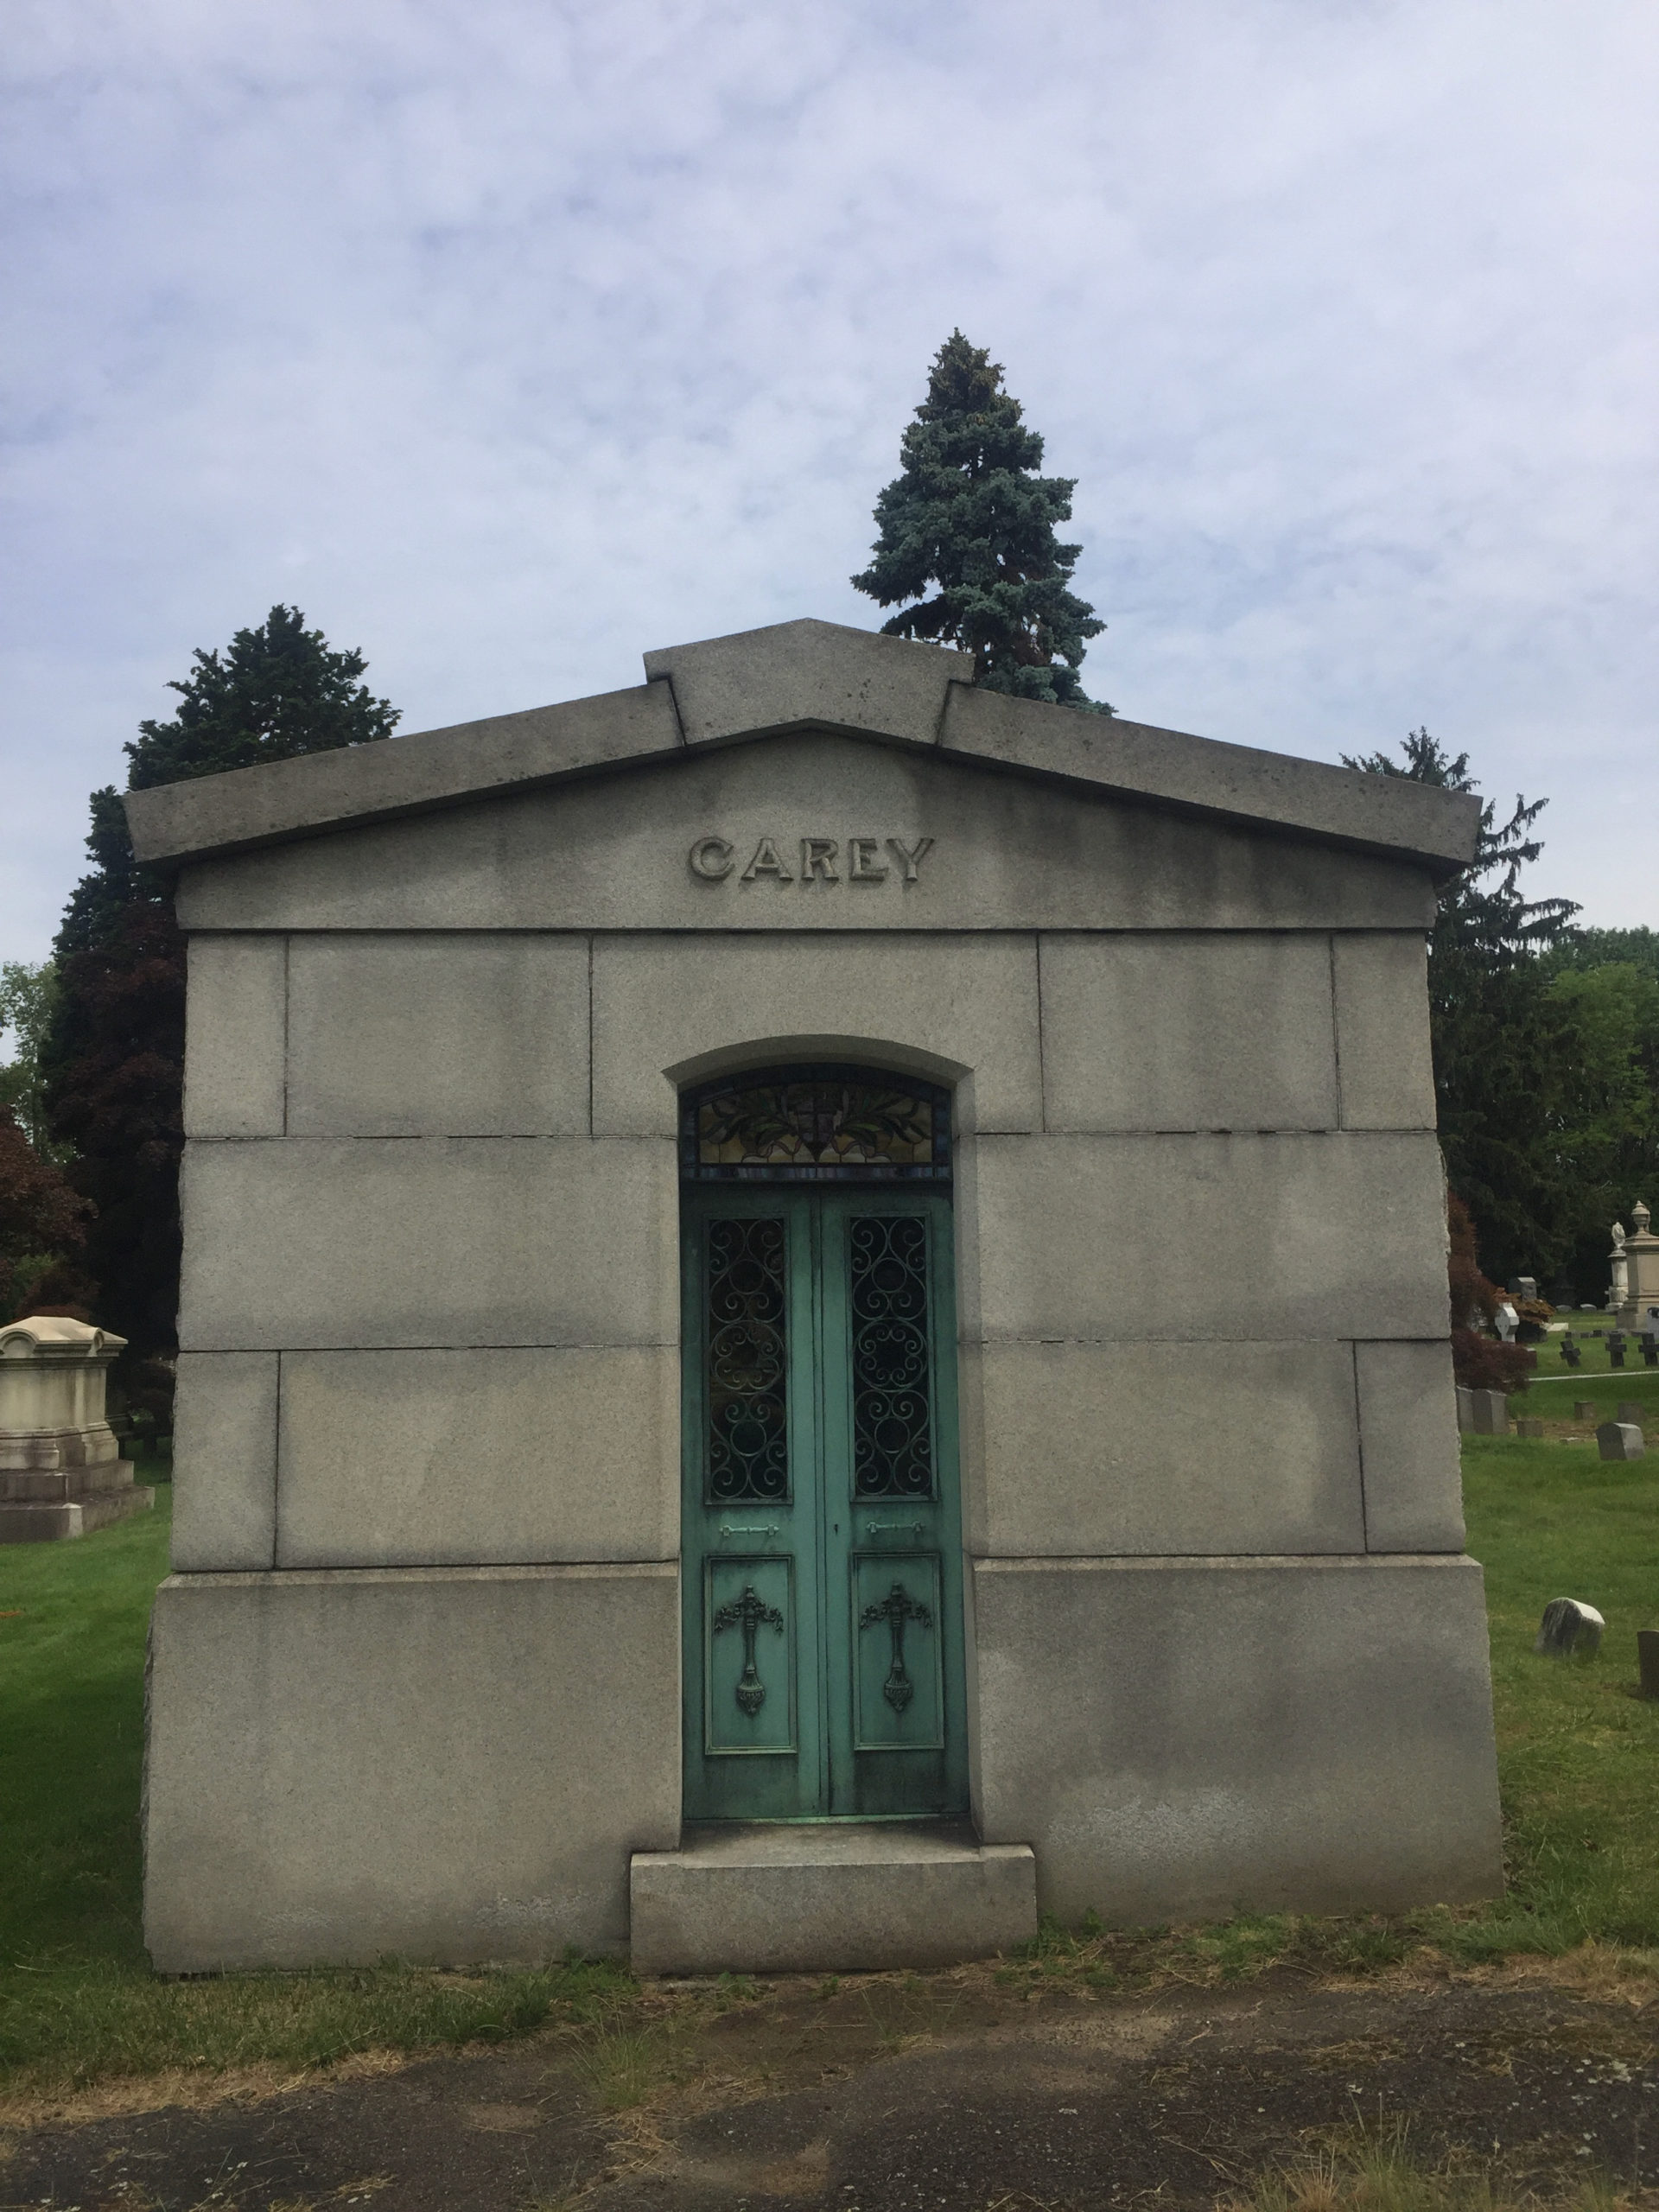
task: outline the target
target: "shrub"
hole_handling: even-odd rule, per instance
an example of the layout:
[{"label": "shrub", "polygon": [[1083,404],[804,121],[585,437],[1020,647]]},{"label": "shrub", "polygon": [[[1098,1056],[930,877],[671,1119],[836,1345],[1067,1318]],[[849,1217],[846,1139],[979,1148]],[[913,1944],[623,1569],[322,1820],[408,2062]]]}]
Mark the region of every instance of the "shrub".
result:
[{"label": "shrub", "polygon": [[1458,1385],[1476,1389],[1501,1389],[1509,1394],[1526,1389],[1536,1365],[1536,1352],[1517,1344],[1506,1344],[1464,1327],[1453,1327],[1451,1335],[1454,1375]]}]

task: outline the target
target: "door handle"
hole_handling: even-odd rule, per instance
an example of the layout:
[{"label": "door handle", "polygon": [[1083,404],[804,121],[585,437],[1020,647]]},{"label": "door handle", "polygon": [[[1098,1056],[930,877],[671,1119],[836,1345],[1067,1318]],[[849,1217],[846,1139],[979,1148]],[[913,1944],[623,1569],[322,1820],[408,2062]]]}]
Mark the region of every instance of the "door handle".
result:
[{"label": "door handle", "polygon": [[722,1538],[749,1535],[754,1535],[770,1538],[779,1533],[779,1524],[747,1525],[734,1525],[722,1522],[719,1527],[718,1535]]},{"label": "door handle", "polygon": [[924,1524],[918,1522],[909,1523],[874,1523],[867,1525],[864,1533],[867,1536],[880,1533],[909,1533],[919,1536],[924,1533]]}]

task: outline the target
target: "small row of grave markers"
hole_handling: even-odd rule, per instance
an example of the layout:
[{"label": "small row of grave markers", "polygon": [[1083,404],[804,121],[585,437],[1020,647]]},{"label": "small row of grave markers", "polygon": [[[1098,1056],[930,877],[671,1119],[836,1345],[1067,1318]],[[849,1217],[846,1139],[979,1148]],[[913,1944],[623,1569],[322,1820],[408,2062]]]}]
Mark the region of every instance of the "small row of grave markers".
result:
[{"label": "small row of grave markers", "polygon": [[[1501,1390],[1476,1390],[1458,1385],[1456,1391],[1458,1427],[1461,1433],[1497,1435],[1509,1434],[1510,1427],[1507,1394]],[[1605,1461],[1631,1461],[1644,1455],[1644,1440],[1642,1424],[1645,1409],[1639,1402],[1620,1402],[1616,1420],[1599,1423],[1595,1431],[1601,1459]],[[1522,1416],[1515,1423],[1516,1434],[1540,1439],[1546,1433],[1542,1419]],[[1594,1401],[1574,1401],[1573,1419],[1592,1421],[1597,1409]]]},{"label": "small row of grave markers", "polygon": [[[1637,1338],[1642,1351],[1644,1365],[1650,1369],[1659,1369],[1659,1331],[1649,1329],[1640,1332]],[[1624,1332],[1614,1329],[1605,1334],[1610,1365],[1614,1370],[1623,1370],[1628,1340]],[[1564,1363],[1575,1370],[1581,1363],[1582,1349],[1569,1332],[1559,1339],[1559,1347]],[[1593,1338],[1601,1338],[1603,1332],[1590,1332]]]}]

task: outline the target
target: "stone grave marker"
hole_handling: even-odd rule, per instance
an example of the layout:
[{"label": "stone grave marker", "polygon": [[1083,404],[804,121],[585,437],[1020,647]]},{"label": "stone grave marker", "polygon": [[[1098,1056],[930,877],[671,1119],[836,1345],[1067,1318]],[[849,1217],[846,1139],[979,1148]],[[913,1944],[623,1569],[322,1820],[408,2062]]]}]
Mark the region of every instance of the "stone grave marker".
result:
[{"label": "stone grave marker", "polygon": [[1472,1423],[1474,1433],[1484,1434],[1508,1434],[1509,1422],[1507,1394],[1500,1390],[1476,1390],[1470,1393],[1472,1404]]},{"label": "stone grave marker", "polygon": [[1593,1421],[1597,1409],[1596,1402],[1588,1400],[1577,1400],[1573,1405],[1573,1420],[1580,1421]]},{"label": "stone grave marker", "polygon": [[1545,1433],[1545,1424],[1540,1417],[1522,1417],[1516,1422],[1516,1433],[1522,1438],[1542,1439]]},{"label": "stone grave marker", "polygon": [[1472,1433],[1475,1427],[1474,1409],[1474,1391],[1465,1386],[1458,1385],[1455,1389],[1457,1426],[1460,1433]]},{"label": "stone grave marker", "polygon": [[1616,1370],[1623,1370],[1624,1363],[1625,1341],[1622,1332],[1611,1331],[1606,1338],[1611,1367]]},{"label": "stone grave marker", "polygon": [[1565,1598],[1551,1600],[1546,1607],[1534,1647],[1536,1653],[1554,1657],[1593,1657],[1599,1650],[1605,1624],[1599,1610],[1580,1601]]},{"label": "stone grave marker", "polygon": [[1646,1408],[1641,1402],[1630,1401],[1619,1401],[1615,1418],[1618,1422],[1643,1427]]},{"label": "stone grave marker", "polygon": [[1611,1462],[1631,1461],[1643,1456],[1644,1446],[1643,1431],[1639,1426],[1627,1422],[1605,1422],[1599,1426],[1596,1433],[1601,1459]]},{"label": "stone grave marker", "polygon": [[1640,1694],[1644,1699],[1659,1700],[1659,1630],[1645,1630],[1637,1633]]},{"label": "stone grave marker", "polygon": [[127,1341],[66,1316],[28,1317],[0,1329],[0,1542],[29,1542],[77,1536],[153,1506],[154,1489],[134,1484],[132,1464],[120,1457],[118,1442],[105,1417],[107,1369]]}]

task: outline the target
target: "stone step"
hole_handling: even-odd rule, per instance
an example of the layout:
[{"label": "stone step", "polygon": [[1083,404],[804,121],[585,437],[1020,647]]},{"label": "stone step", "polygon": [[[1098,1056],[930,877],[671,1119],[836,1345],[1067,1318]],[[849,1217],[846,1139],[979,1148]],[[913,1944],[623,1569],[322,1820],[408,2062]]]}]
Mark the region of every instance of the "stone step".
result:
[{"label": "stone step", "polygon": [[130,1486],[134,1481],[134,1464],[124,1459],[58,1470],[35,1469],[0,1471],[0,1504],[20,1503],[61,1503],[92,1494],[111,1492]]},{"label": "stone step", "polygon": [[77,1537],[154,1507],[155,1489],[130,1483],[125,1487],[88,1493],[68,1500],[0,1503],[0,1544],[43,1541]]},{"label": "stone step", "polygon": [[631,1862],[631,1950],[634,1971],[645,1974],[849,1971],[950,1965],[1011,1950],[1036,1935],[1035,1859],[1028,1845],[982,1845],[968,1828],[937,1821],[807,1824],[712,1824],[686,1828],[679,1852],[634,1853]]}]

